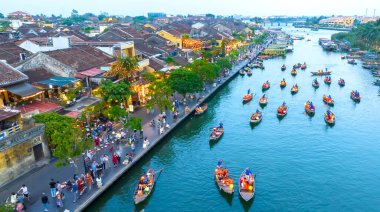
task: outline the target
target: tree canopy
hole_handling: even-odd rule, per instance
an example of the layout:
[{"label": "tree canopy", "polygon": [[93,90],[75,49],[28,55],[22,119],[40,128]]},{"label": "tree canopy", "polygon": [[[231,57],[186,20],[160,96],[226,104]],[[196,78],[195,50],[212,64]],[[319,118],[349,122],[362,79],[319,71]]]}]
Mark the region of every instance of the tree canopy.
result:
[{"label": "tree canopy", "polygon": [[113,83],[112,81],[108,80],[103,80],[100,87],[98,92],[101,96],[104,102],[109,105],[114,106],[120,106],[120,104],[125,104],[129,98],[131,93],[130,89],[129,84],[123,81],[122,81],[118,83]]},{"label": "tree canopy", "polygon": [[195,73],[204,81],[211,81],[215,79],[219,74],[220,73],[220,69],[219,66],[204,60],[197,60],[187,66],[191,71]]},{"label": "tree canopy", "polygon": [[151,83],[148,89],[149,91],[148,95],[149,99],[148,103],[147,104],[147,108],[151,110],[152,109],[156,106],[162,111],[164,111],[166,107],[170,108],[172,104],[169,98],[172,95],[173,91],[169,84],[167,79],[163,79],[165,80],[158,80]]},{"label": "tree canopy", "polygon": [[36,123],[40,123],[45,124],[45,136],[53,152],[53,156],[57,157],[59,159],[56,163],[56,166],[59,167],[67,165],[71,162],[69,159],[80,155],[86,150],[90,148],[94,144],[91,140],[84,137],[84,130],[82,130],[74,118],[73,118],[55,113],[41,113],[43,114],[38,114],[33,117]]},{"label": "tree canopy", "polygon": [[201,78],[195,73],[191,71],[184,69],[179,68],[175,70],[170,74],[168,82],[172,89],[185,96],[187,92],[188,93],[192,93],[196,92],[201,91],[203,87],[203,83]]},{"label": "tree canopy", "polygon": [[137,58],[133,57],[135,58],[124,57],[126,58],[118,58],[118,61],[112,64],[111,69],[104,75],[109,76],[115,76],[119,78],[120,79],[127,79],[135,75],[139,70],[138,62]]},{"label": "tree canopy", "polygon": [[140,130],[142,129],[142,118],[138,117],[131,117],[124,123],[124,127],[128,128],[130,130],[135,130],[133,129]]},{"label": "tree canopy", "polygon": [[226,58],[218,58],[217,62],[216,60],[216,65],[218,65],[221,70],[224,69],[231,69],[232,67],[232,63]]}]

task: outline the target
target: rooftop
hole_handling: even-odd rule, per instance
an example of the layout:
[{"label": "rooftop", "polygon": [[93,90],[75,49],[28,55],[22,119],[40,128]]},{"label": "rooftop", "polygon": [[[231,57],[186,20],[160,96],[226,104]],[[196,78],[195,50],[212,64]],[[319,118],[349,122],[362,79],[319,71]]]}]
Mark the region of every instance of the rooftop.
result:
[{"label": "rooftop", "polygon": [[32,55],[32,53],[18,46],[13,42],[10,42],[6,43],[0,44],[0,60],[4,60],[9,64],[13,65],[21,61],[20,53],[24,53],[26,57],[28,57]]},{"label": "rooftop", "polygon": [[7,64],[2,61],[0,61],[0,87],[3,87],[18,83],[19,82],[25,81],[29,78],[26,75],[19,71],[14,68],[8,64]]}]

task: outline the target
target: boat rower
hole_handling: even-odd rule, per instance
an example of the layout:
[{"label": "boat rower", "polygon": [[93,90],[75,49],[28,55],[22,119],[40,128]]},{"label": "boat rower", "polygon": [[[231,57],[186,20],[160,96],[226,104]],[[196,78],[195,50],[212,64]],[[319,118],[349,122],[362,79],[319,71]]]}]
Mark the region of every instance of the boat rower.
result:
[{"label": "boat rower", "polygon": [[250,94],[250,89],[248,89],[247,94]]},{"label": "boat rower", "polygon": [[221,167],[223,162],[222,159],[220,159],[217,164],[217,167],[220,168]]},{"label": "boat rower", "polygon": [[223,128],[223,123],[221,121],[219,124],[219,128]]}]

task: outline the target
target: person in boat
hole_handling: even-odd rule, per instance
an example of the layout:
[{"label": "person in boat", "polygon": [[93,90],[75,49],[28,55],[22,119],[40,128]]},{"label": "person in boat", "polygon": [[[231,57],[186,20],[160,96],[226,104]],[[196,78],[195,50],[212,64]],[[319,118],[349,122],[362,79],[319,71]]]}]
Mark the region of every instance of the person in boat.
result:
[{"label": "person in boat", "polygon": [[222,163],[223,163],[222,159],[220,159],[217,164],[217,168],[221,168],[222,167]]},{"label": "person in boat", "polygon": [[262,97],[263,99],[266,98],[266,97],[265,93]]},{"label": "person in boat", "polygon": [[328,109],[327,114],[328,119],[331,119],[331,113]]},{"label": "person in boat", "polygon": [[219,124],[219,128],[223,128],[223,123],[221,121]]},{"label": "person in boat", "polygon": [[266,84],[269,85],[269,81],[267,79]]},{"label": "person in boat", "polygon": [[298,85],[296,84],[295,85],[295,86],[298,90]]},{"label": "person in boat", "polygon": [[354,93],[354,94],[356,97],[359,96],[359,93],[356,89]]},{"label": "person in boat", "polygon": [[328,98],[330,101],[332,99],[331,95],[329,95]]},{"label": "person in boat", "polygon": [[250,94],[250,89],[248,89],[247,94]]},{"label": "person in boat", "polygon": [[286,105],[286,103],[284,101],[282,105],[284,108]]},{"label": "person in boat", "polygon": [[317,78],[315,78],[313,82],[316,83],[318,83]]},{"label": "person in boat", "polygon": [[315,109],[313,108],[315,107],[312,102],[310,102],[309,105],[311,109]]}]

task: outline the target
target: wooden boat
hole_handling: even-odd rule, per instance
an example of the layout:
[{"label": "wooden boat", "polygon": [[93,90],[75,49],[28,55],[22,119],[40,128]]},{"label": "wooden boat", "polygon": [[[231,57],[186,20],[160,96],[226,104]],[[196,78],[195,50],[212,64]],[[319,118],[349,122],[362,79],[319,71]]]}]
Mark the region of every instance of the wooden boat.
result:
[{"label": "wooden boat", "polygon": [[255,193],[255,176],[251,173],[248,175],[246,175],[246,171],[248,168],[242,172],[242,173],[239,179],[239,193],[243,200],[248,201],[252,199],[254,197]]},{"label": "wooden boat", "polygon": [[314,115],[315,113],[315,107],[314,105],[310,106],[311,102],[309,101],[308,100],[305,104],[305,110],[308,115]]},{"label": "wooden boat", "polygon": [[317,89],[318,87],[319,89],[319,82],[317,81],[313,81],[312,84],[313,87]]},{"label": "wooden boat", "polygon": [[252,100],[253,96],[253,94],[251,93],[247,94],[246,93],[243,97],[243,103],[246,103]]},{"label": "wooden boat", "polygon": [[338,85],[342,87],[345,86],[345,80],[341,78],[341,79],[338,80]]},{"label": "wooden boat", "polygon": [[325,77],[324,80],[325,83],[329,85],[331,84],[331,78],[329,77]]},{"label": "wooden boat", "polygon": [[250,70],[249,67],[245,67],[244,70],[246,72]]},{"label": "wooden boat", "polygon": [[263,92],[265,90],[268,90],[270,87],[270,83],[268,81],[265,83],[263,83],[262,88]]},{"label": "wooden boat", "polygon": [[315,72],[311,72],[311,73],[314,77],[316,74],[316,76],[331,75],[331,71],[325,71],[319,70]]},{"label": "wooden boat", "polygon": [[239,74],[243,76],[245,75],[245,72],[243,70],[239,70]]},{"label": "wooden boat", "polygon": [[348,62],[348,64],[356,65],[358,63],[354,60],[356,59],[350,59],[346,61]]},{"label": "wooden boat", "polygon": [[293,69],[297,69],[301,67],[301,64],[299,63],[294,65],[293,64]]},{"label": "wooden boat", "polygon": [[294,86],[296,85],[292,86],[291,90],[291,94],[295,94],[298,93],[299,88],[297,87],[299,86]]},{"label": "wooden boat", "polygon": [[357,95],[355,95],[355,91],[353,91],[351,93],[351,99],[356,102],[359,102],[361,98],[359,92],[356,91],[357,93]]},{"label": "wooden boat", "polygon": [[342,55],[341,54],[341,59],[346,59],[346,56]]},{"label": "wooden boat", "polygon": [[296,76],[297,74],[297,72],[294,68],[291,72],[292,77],[293,76]]},{"label": "wooden boat", "polygon": [[304,70],[308,67],[307,66],[305,62],[304,64],[301,65],[301,69]]},{"label": "wooden boat", "polygon": [[250,70],[247,71],[247,76],[251,76],[252,75],[252,71]]},{"label": "wooden boat", "polygon": [[278,107],[277,114],[278,117],[285,117],[287,113],[287,108],[289,108],[285,105],[282,105]]},{"label": "wooden boat", "polygon": [[327,95],[323,95],[323,101],[330,106],[334,106],[334,100],[333,99],[328,97]]},{"label": "wooden boat", "polygon": [[257,110],[255,114],[254,112],[251,116],[250,121],[251,124],[256,124],[260,123],[262,119],[262,115],[261,111]]},{"label": "wooden boat", "polygon": [[285,82],[284,80],[280,82],[280,86],[281,88],[285,88],[286,86],[286,80]]},{"label": "wooden boat", "polygon": [[[233,194],[234,190],[234,186],[232,177],[229,176],[228,171],[226,168],[220,167],[217,166],[215,170],[215,181],[217,184],[219,188],[219,190],[223,191],[228,194]],[[223,173],[225,169],[227,177],[222,177],[222,173]]]},{"label": "wooden boat", "polygon": [[[155,173],[153,169],[149,169],[145,175],[141,177],[139,182],[137,184],[134,194],[134,202],[136,205],[142,202],[147,199],[153,190],[155,183]],[[147,183],[144,183],[144,181],[147,176],[148,180]]]},{"label": "wooden boat", "polygon": [[219,127],[218,125],[218,127],[214,127],[211,133],[210,132],[209,140],[211,141],[215,141],[219,140],[221,136],[222,136],[224,132],[224,128],[223,127]]},{"label": "wooden boat", "polygon": [[[327,111],[324,115],[325,122],[329,125],[331,125],[335,124],[335,116],[331,111]],[[330,113],[330,116],[328,116],[328,113]]]},{"label": "wooden boat", "polygon": [[259,103],[262,107],[263,106],[267,105],[268,101],[268,99],[265,95],[259,99]]},{"label": "wooden boat", "polygon": [[204,113],[208,108],[208,104],[205,104],[201,107],[199,107],[195,109],[195,111],[194,115],[200,115]]},{"label": "wooden boat", "polygon": [[284,65],[282,65],[281,68],[282,71],[285,71],[286,70],[286,66]]}]

